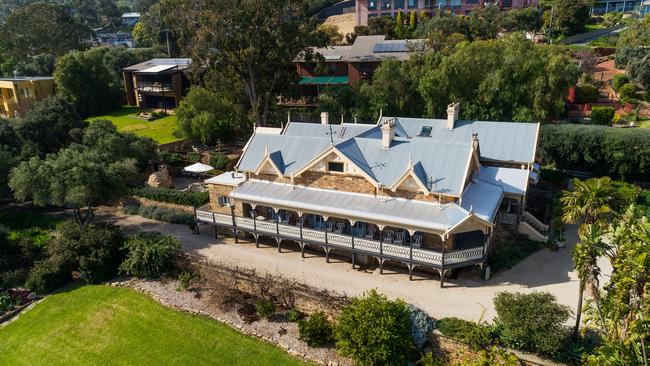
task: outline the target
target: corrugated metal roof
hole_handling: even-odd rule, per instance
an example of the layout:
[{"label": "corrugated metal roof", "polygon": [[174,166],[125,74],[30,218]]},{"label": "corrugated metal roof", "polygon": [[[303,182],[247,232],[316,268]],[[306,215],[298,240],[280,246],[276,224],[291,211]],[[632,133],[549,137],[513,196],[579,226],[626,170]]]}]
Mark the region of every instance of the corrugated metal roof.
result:
[{"label": "corrugated metal roof", "polygon": [[[447,129],[447,121],[442,119],[407,118],[401,117],[383,117],[381,121],[395,118],[407,134],[415,139],[427,139],[431,140],[464,142],[470,140],[473,133],[478,133],[480,148],[481,158],[505,162],[530,163],[534,162],[539,128],[539,123],[496,122],[486,121],[457,121],[453,130]],[[417,137],[423,126],[432,126],[431,137]],[[399,128],[396,134],[400,135]]]},{"label": "corrugated metal roof", "polygon": [[[327,149],[331,144],[329,139],[298,136],[277,135],[273,134],[255,133],[247,147],[239,162],[238,169],[242,171],[255,171],[264,160],[267,150],[273,161],[282,174],[290,174],[301,168],[318,155]],[[341,141],[337,139],[334,141]]]},{"label": "corrugated metal roof", "polygon": [[179,71],[187,69],[192,63],[192,58],[155,58],[150,60],[137,64],[129,66],[123,69],[125,71],[137,71],[149,68],[154,66],[161,65],[170,65],[177,66]]},{"label": "corrugated metal roof", "polygon": [[483,182],[479,180],[475,180],[466,190],[463,195],[461,205],[466,210],[472,212],[478,217],[488,222],[493,222],[503,196],[503,189],[496,185]]},{"label": "corrugated metal roof", "polygon": [[339,138],[348,138],[356,136],[377,126],[373,125],[363,124],[350,124],[346,123],[340,124],[333,124],[327,125],[312,123],[290,122],[284,132],[284,135],[310,137],[317,137],[330,139],[330,127],[334,137]]},{"label": "corrugated metal roof", "polygon": [[344,218],[353,218],[364,221],[385,224],[398,227],[407,227],[429,231],[444,232],[452,228],[468,216],[468,212],[456,204],[450,204],[440,205],[428,202],[386,197],[295,186],[254,180],[249,180],[231,192],[230,197],[247,202],[251,202],[274,207],[280,207],[297,211],[315,213]]},{"label": "corrugated metal roof", "polygon": [[521,195],[525,195],[528,186],[529,174],[528,170],[510,168],[496,167],[481,167],[478,177],[479,180],[492,184],[500,186],[506,193]]},{"label": "corrugated metal roof", "polygon": [[431,191],[445,194],[460,195],[464,184],[466,171],[472,151],[469,138],[464,144],[456,143],[433,144],[423,141],[412,140],[408,141],[393,141],[389,149],[381,149],[381,139],[367,138],[353,138],[336,145],[338,149],[378,182],[387,187],[391,187],[413,166],[422,183]]}]

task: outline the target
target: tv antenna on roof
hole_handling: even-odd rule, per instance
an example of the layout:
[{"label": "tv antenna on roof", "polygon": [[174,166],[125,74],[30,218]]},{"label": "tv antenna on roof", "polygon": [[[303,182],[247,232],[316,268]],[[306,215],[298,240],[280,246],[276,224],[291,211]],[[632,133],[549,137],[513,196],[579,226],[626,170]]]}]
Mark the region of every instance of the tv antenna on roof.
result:
[{"label": "tv antenna on roof", "polygon": [[329,128],[329,132],[327,133],[330,137],[331,142],[332,146],[334,142],[333,141],[333,134],[334,134],[332,130],[332,125],[330,124],[328,124]]}]

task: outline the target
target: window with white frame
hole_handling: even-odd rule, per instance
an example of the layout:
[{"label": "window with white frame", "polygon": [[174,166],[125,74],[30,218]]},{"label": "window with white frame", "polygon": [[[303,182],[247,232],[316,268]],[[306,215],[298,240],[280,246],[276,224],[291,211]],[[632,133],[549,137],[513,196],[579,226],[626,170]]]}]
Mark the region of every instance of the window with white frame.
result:
[{"label": "window with white frame", "polygon": [[227,196],[219,196],[218,198],[218,202],[219,206],[228,206],[229,204],[229,200]]}]

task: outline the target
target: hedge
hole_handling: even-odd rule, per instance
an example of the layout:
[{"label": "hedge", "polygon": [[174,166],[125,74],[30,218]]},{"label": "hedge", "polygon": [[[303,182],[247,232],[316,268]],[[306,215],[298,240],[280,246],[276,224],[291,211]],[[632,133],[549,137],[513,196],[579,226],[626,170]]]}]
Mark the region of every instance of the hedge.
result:
[{"label": "hedge", "polygon": [[614,108],[605,106],[593,106],[592,112],[590,116],[592,124],[597,125],[611,125],[615,114]]},{"label": "hedge", "polygon": [[129,190],[129,196],[130,195],[156,201],[189,206],[201,206],[209,202],[209,196],[208,192],[185,192],[166,188],[144,187],[139,188],[133,188]]},{"label": "hedge", "polygon": [[642,128],[615,128],[603,126],[592,126],[568,124],[542,125],[538,151],[539,160],[547,164],[555,164],[557,168],[584,171],[600,176],[607,175],[615,178],[636,179],[646,181],[650,180],[650,131]]},{"label": "hedge", "polygon": [[588,84],[577,86],[576,91],[576,102],[581,104],[597,102],[599,97],[599,90],[595,86]]},{"label": "hedge", "polygon": [[122,208],[125,214],[137,215],[154,220],[168,222],[174,224],[182,224],[187,225],[191,229],[195,229],[195,223],[194,216],[182,210],[168,207],[153,205],[125,204]]},{"label": "hedge", "polygon": [[612,84],[612,88],[616,91],[618,92],[619,88],[625,84],[629,83],[630,81],[629,77],[627,75],[623,74],[617,74],[613,76]]}]

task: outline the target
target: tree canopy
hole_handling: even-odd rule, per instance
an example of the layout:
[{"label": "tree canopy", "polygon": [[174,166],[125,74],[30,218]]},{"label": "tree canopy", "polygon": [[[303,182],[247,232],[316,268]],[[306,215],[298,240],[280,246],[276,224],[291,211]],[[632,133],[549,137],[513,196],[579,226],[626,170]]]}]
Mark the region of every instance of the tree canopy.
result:
[{"label": "tree canopy", "polygon": [[188,94],[181,102],[176,112],[179,129],[186,138],[195,139],[199,140],[203,143],[214,143],[219,139],[226,139],[230,137],[235,129],[239,115],[236,106],[232,104],[229,100],[207,89],[195,86],[191,88]]},{"label": "tree canopy", "polygon": [[[121,196],[126,191],[126,184],[138,171],[138,165],[143,166],[150,160],[155,158],[155,145],[152,140],[128,134],[120,134],[109,121],[96,121],[85,129],[81,143],[75,143],[43,158],[35,156],[23,162],[11,171],[9,185],[16,199],[23,201],[30,199],[37,205],[51,205],[72,207],[74,220],[78,223],[84,225],[90,222],[94,217],[92,207],[104,203]],[[82,208],[87,209],[83,215]]]},{"label": "tree canopy", "polygon": [[86,49],[87,45],[86,41],[90,38],[93,33],[91,29],[77,22],[59,5],[48,3],[34,3],[18,9],[6,18],[0,29],[5,36],[0,37],[0,48],[8,55],[19,60],[23,60],[36,55],[45,53],[60,56],[72,50]]},{"label": "tree canopy", "polygon": [[296,77],[294,61],[298,55],[308,50],[308,46],[318,46],[325,43],[324,37],[316,37],[316,22],[305,16],[306,5],[303,0],[279,0],[275,1],[253,0],[163,0],[161,4],[165,9],[163,18],[181,25],[184,36],[183,43],[195,61],[195,65],[210,68],[219,72],[234,75],[240,80],[247,97],[252,120],[258,125],[265,125],[270,111],[276,105],[276,93],[288,87]]}]

